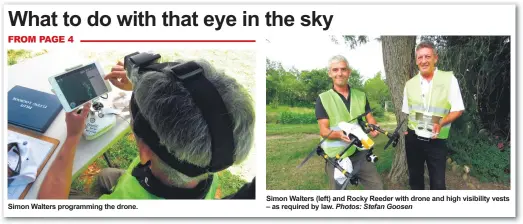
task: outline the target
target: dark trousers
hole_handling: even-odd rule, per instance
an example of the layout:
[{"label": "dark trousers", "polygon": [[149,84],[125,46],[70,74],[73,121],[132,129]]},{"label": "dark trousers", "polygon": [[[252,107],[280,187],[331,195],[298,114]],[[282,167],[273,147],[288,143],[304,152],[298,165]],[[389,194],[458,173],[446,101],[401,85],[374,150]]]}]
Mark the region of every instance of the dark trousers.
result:
[{"label": "dark trousers", "polygon": [[108,194],[112,193],[113,188],[115,187],[120,177],[125,171],[125,170],[113,168],[104,168],[98,175],[97,183],[98,192],[99,194],[91,196],[84,193],[85,192],[80,192],[75,190],[71,190],[69,194],[69,199],[97,199],[104,194]]},{"label": "dark trousers", "polygon": [[[365,190],[383,190],[383,184],[380,176],[376,169],[375,164],[367,161],[366,158],[366,152],[357,151],[355,154],[349,157],[351,160],[353,167],[360,166],[360,171],[358,174],[359,181],[363,186]],[[329,179],[329,183],[331,190],[339,190],[342,188],[342,184],[339,184],[334,178],[334,171],[335,167],[329,163],[325,161],[325,171]]]},{"label": "dark trousers", "polygon": [[446,144],[446,140],[438,139],[432,139],[428,141],[420,140],[413,130],[409,130],[407,135],[405,136],[406,152],[406,156],[409,174],[409,184],[412,190],[425,190],[424,178],[425,164],[426,162],[429,173],[430,185],[430,190],[445,190],[446,188],[445,182],[446,158],[448,150]]}]

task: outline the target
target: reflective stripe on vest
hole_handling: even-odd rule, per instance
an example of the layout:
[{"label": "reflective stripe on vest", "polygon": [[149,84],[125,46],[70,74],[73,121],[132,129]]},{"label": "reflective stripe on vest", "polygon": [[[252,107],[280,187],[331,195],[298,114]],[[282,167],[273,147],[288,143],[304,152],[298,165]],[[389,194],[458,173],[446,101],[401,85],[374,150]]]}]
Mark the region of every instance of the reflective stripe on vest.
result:
[{"label": "reflective stripe on vest", "polygon": [[[324,108],[327,113],[331,130],[341,130],[337,125],[343,121],[347,122],[355,117],[364,113],[366,101],[365,93],[354,88],[350,88],[350,111],[348,111],[346,105],[337,93],[331,89],[320,94],[320,99]],[[348,146],[348,143],[340,140],[335,140],[327,139],[321,146],[325,152],[330,157],[334,157]],[[348,149],[346,153],[342,155],[337,155],[343,158],[350,156],[355,153],[356,147],[354,146]],[[355,120],[351,123],[357,123]]]},{"label": "reflective stripe on vest", "polygon": [[[431,117],[431,122],[440,120],[449,114],[451,106],[449,101],[450,87],[452,79],[454,76],[452,72],[437,70],[434,74],[426,100],[431,102],[424,102],[421,95],[422,91],[420,82],[422,77],[419,73],[405,84],[409,110],[409,116],[408,127],[413,130],[415,130],[419,123],[423,118],[423,116],[427,116]],[[440,139],[447,139],[449,134],[451,125],[451,123],[441,127],[438,137]]]},{"label": "reflective stripe on vest", "polygon": [[[133,160],[133,161],[126,172],[122,174],[113,190],[113,193],[109,194],[102,195],[99,199],[164,199],[150,193],[142,187],[136,178],[132,175],[132,171],[140,161],[139,156]],[[218,175],[214,173],[213,182],[210,189],[205,198],[206,199],[215,199],[215,197],[219,182]]]}]

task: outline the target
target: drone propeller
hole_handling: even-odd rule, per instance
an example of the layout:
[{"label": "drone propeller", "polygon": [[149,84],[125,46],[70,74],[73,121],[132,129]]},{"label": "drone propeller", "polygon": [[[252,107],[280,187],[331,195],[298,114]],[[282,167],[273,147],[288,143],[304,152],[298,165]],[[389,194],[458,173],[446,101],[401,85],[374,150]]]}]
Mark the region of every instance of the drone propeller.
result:
[{"label": "drone propeller", "polygon": [[360,119],[364,116],[365,116],[369,113],[371,112],[369,111],[364,112],[363,114],[359,115],[351,120],[350,120],[346,123],[349,123],[355,120],[359,120]]},{"label": "drone propeller", "polygon": [[320,141],[318,145],[314,148],[313,149],[301,164],[297,166],[297,168],[301,168],[317,151],[318,150],[318,146],[319,148],[323,142],[327,140],[330,135],[331,135],[334,130],[331,130],[327,136],[321,141]]},{"label": "drone propeller", "polygon": [[393,143],[393,147],[395,147],[400,136],[399,134],[399,130],[403,124],[406,119],[400,123],[395,130],[387,143],[384,148],[385,151],[391,143]]},{"label": "drone propeller", "polygon": [[314,148],[310,153],[305,159],[306,160],[303,160],[301,164],[297,166],[297,168],[301,168],[315,153],[316,155],[317,148]]}]

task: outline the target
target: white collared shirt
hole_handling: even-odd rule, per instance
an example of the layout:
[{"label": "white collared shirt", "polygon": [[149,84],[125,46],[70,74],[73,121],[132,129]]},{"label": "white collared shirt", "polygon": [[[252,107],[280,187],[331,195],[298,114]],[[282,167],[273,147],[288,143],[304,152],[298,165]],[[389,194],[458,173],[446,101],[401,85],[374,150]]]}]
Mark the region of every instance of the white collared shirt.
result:
[{"label": "white collared shirt", "polygon": [[[451,81],[450,92],[448,99],[451,105],[450,112],[461,111],[465,109],[459,85],[457,79],[453,76]],[[430,81],[428,81],[420,75],[421,79],[421,84],[420,82],[422,93],[422,101],[425,102],[428,97],[430,86]],[[406,91],[406,86],[404,89],[403,105],[402,108],[402,112],[409,114],[409,109],[407,96]],[[434,72],[434,76],[437,76],[437,67]],[[433,77],[432,81],[435,78]]]}]

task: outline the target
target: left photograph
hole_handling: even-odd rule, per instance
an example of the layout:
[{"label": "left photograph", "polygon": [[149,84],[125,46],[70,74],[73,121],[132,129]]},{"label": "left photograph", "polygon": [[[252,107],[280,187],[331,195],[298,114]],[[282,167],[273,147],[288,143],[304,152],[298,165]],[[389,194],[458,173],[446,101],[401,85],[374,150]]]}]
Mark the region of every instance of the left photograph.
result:
[{"label": "left photograph", "polygon": [[8,49],[7,54],[7,145],[7,179],[8,199],[255,199],[256,159],[254,132],[255,124],[254,77],[256,66],[256,52],[251,50],[222,50],[210,49],[188,50],[159,50],[145,51],[137,49],[123,50],[50,50]]}]

